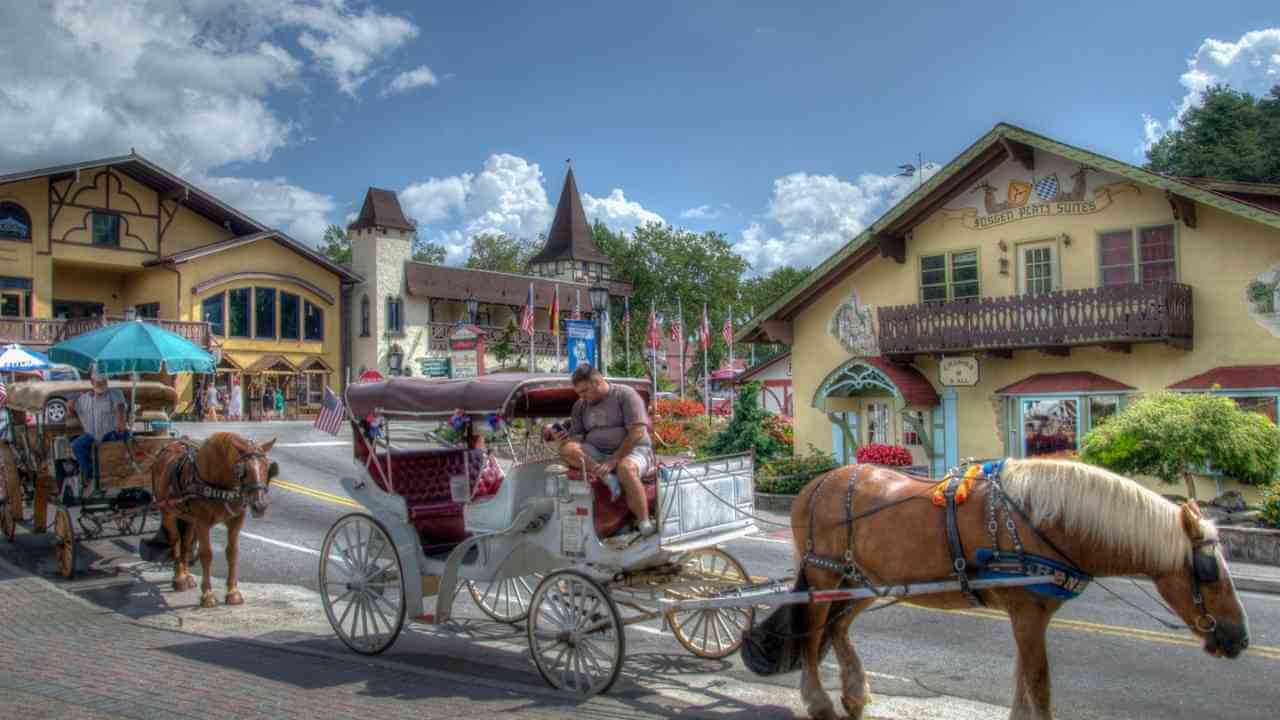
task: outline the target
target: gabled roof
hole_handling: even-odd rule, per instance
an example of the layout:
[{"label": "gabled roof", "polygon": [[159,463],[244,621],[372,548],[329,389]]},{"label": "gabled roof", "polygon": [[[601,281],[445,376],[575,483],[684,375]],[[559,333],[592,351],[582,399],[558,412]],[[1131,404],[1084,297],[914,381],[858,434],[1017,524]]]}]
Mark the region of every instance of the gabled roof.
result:
[{"label": "gabled roof", "polygon": [[1247,366],[1224,366],[1214,368],[1169,386],[1170,390],[1210,390],[1217,386],[1222,390],[1267,389],[1280,388],[1280,365],[1249,365]]},{"label": "gabled roof", "polygon": [[1280,214],[1261,205],[1245,201],[1184,179],[1159,175],[1129,164],[1057,141],[1007,123],[1000,123],[959,155],[816,268],[801,282],[753,318],[735,336],[738,341],[766,341],[761,324],[766,321],[788,321],[820,294],[863,262],[869,261],[885,240],[885,250],[895,241],[901,242],[907,231],[969,188],[971,184],[1007,160],[1023,160],[1029,150],[1036,149],[1087,164],[1098,169],[1162,190],[1171,195],[1203,204],[1280,230]]},{"label": "gabled roof", "polygon": [[1092,372],[1077,371],[1075,372],[1043,373],[1035,374],[995,391],[995,395],[1028,395],[1076,392],[1091,393],[1107,392],[1126,393],[1134,392],[1135,388]]},{"label": "gabled roof", "polygon": [[782,361],[790,358],[791,353],[787,351],[775,355],[767,359],[744,371],[737,379],[738,383],[746,382],[778,363]]},{"label": "gabled roof", "polygon": [[529,262],[533,264],[568,260],[585,261],[608,264],[611,260],[595,245],[591,227],[587,221],[571,166],[567,172],[555,215],[545,245]]},{"label": "gabled roof", "polygon": [[269,230],[239,236],[144,262],[144,266],[167,265],[176,265],[266,239],[270,239],[337,274],[345,282],[358,283],[363,281],[362,277],[343,266],[338,264],[306,245],[277,230]]},{"label": "gabled roof", "polygon": [[361,211],[356,220],[347,228],[350,230],[365,229],[378,227],[413,231],[417,228],[405,217],[395,192],[385,189],[370,187],[367,192]]}]

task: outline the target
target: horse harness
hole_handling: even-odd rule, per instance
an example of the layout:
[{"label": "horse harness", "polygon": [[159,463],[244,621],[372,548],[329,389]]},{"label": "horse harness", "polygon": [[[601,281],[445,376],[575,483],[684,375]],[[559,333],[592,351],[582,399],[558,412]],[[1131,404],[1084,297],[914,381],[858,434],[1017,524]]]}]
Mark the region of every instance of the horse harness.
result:
[{"label": "horse harness", "polygon": [[[240,484],[235,490],[211,485],[200,476],[196,459],[198,447],[190,443],[182,443],[184,453],[178,457],[171,472],[171,486],[177,490],[174,494],[176,502],[184,502],[194,499],[205,499],[223,502],[227,507],[228,511],[237,514],[243,513],[243,507],[247,496],[259,491],[269,493],[269,485],[255,482],[246,486],[244,481],[248,474],[247,466],[249,462],[256,460],[265,460],[267,455],[256,449],[241,452],[235,466],[236,476]],[[239,507],[239,513],[233,510],[232,505]]]}]

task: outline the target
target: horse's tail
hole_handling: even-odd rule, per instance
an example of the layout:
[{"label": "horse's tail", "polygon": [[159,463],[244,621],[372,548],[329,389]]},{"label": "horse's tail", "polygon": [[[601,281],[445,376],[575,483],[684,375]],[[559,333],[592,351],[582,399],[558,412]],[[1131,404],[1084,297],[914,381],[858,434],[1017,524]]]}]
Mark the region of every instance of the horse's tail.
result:
[{"label": "horse's tail", "polygon": [[[809,634],[807,618],[808,605],[794,604],[779,606],[762,622],[744,632],[740,653],[745,666],[757,675],[768,676],[787,673],[800,669],[803,645]],[[810,584],[802,570],[798,574],[793,590],[799,592],[807,590]]]}]

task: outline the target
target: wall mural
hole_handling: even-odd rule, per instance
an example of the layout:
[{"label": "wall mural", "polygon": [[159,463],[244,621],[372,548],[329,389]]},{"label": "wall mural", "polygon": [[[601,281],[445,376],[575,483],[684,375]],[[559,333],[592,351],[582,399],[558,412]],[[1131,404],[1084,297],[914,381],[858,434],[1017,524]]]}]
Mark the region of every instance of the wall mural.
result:
[{"label": "wall mural", "polygon": [[1248,284],[1245,293],[1250,315],[1258,325],[1269,331],[1273,336],[1280,337],[1280,264],[1276,264],[1261,274]]},{"label": "wall mural", "polygon": [[969,195],[982,194],[982,207],[943,208],[940,213],[945,220],[958,221],[969,229],[982,230],[1030,218],[1066,215],[1085,215],[1103,211],[1111,205],[1117,195],[1127,192],[1142,194],[1139,186],[1133,182],[1088,166],[1036,150],[1034,157],[1034,171],[1030,171],[1018,162],[1006,162],[990,175],[980,181],[968,191]]},{"label": "wall mural", "polygon": [[853,290],[845,301],[839,305],[833,315],[830,332],[850,354],[856,357],[876,356],[880,355],[876,334],[874,309],[861,303],[856,290]]},{"label": "wall mural", "polygon": [[29,215],[22,206],[11,202],[0,202],[0,237],[27,240],[31,240],[31,221]]}]

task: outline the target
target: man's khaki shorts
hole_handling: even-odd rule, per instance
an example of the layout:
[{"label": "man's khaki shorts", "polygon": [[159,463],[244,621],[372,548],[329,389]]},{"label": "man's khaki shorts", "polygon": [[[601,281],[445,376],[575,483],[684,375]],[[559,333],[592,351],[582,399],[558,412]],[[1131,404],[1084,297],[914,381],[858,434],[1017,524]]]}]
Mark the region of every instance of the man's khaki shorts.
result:
[{"label": "man's khaki shorts", "polygon": [[[639,475],[642,479],[652,472],[656,467],[656,459],[651,446],[637,446],[621,460],[633,460],[639,469]],[[612,453],[606,453],[587,442],[582,442],[581,446],[586,454],[590,456],[595,462],[602,462]]]}]

